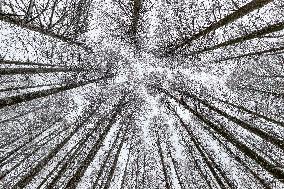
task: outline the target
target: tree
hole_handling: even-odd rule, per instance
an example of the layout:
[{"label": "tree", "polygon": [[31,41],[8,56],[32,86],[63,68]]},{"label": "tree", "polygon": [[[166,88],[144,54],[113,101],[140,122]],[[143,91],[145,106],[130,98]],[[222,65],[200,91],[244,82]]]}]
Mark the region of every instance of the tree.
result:
[{"label": "tree", "polygon": [[284,2],[268,0],[231,1],[211,0],[111,0],[107,1],[101,0],[2,0],[0,6],[0,188],[10,189],[23,188],[52,188],[134,189],[147,188],[152,189],[221,188],[225,189],[246,188],[278,189],[284,187],[284,169],[283,165],[284,149],[284,105],[283,56]]}]

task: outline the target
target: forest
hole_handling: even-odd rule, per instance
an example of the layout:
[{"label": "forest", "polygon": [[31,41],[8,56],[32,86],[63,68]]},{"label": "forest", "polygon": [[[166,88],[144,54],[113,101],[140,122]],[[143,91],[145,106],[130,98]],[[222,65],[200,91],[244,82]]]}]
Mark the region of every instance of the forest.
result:
[{"label": "forest", "polygon": [[0,0],[0,189],[186,189],[284,189],[284,0],[278,0],[9,0]]}]

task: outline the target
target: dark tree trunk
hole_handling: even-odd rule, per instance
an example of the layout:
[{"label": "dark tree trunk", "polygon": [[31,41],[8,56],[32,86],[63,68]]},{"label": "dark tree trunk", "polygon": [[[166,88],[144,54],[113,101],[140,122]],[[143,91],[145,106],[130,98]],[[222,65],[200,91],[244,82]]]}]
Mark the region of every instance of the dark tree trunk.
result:
[{"label": "dark tree trunk", "polygon": [[68,142],[79,130],[79,129],[83,127],[83,126],[94,114],[96,110],[93,109],[93,103],[91,103],[87,109],[85,111],[82,116],[75,125],[76,125],[73,131],[65,138],[53,149],[43,158],[33,167],[32,167],[30,171],[23,176],[22,177],[12,188],[12,189],[23,188],[28,185],[31,180],[37,175],[50,160],[56,156],[56,155]]},{"label": "dark tree trunk", "polygon": [[103,189],[109,189],[111,181],[112,181],[114,174],[118,161],[118,159],[120,155],[121,150],[125,141],[125,138],[127,134],[127,129],[125,129],[124,132],[124,134],[122,138],[117,151],[115,155],[114,160],[111,167],[108,177],[107,176],[107,181]]},{"label": "dark tree trunk", "polygon": [[43,63],[29,62],[14,61],[8,60],[0,60],[0,65],[19,65],[23,66],[21,65],[35,66],[39,66],[54,67],[63,67],[62,65],[58,65],[50,64]]},{"label": "dark tree trunk", "polygon": [[111,147],[107,153],[105,158],[101,166],[100,167],[99,171],[96,177],[96,179],[92,187],[94,189],[96,188],[98,184],[100,179],[104,172],[106,168],[107,163],[111,160],[109,160],[113,151],[116,146],[120,136],[120,133],[122,129],[122,126],[119,130],[113,143],[111,146]]},{"label": "dark tree trunk", "polygon": [[210,26],[203,30],[186,39],[180,44],[173,46],[170,51],[172,52],[184,46],[189,44],[193,41],[205,36],[211,32],[216,30],[217,29],[229,24],[230,23],[260,8],[273,1],[274,0],[252,0],[252,1],[241,7],[236,11],[226,16],[220,20],[216,22],[211,24]]},{"label": "dark tree trunk", "polygon": [[120,187],[120,189],[123,189],[125,184],[125,182],[127,175],[127,171],[130,158],[132,148],[132,144],[131,143],[129,150],[127,159],[125,169],[124,167],[124,171],[121,184]]},{"label": "dark tree trunk", "polygon": [[0,68],[0,75],[7,75],[24,74],[35,74],[48,73],[65,72],[63,73],[72,72],[82,72],[86,70],[80,69],[62,68]]},{"label": "dark tree trunk", "polygon": [[173,164],[173,167],[178,180],[179,186],[180,184],[181,189],[185,189],[185,187],[182,181],[178,170],[179,170],[177,163],[177,162],[172,155],[172,153],[170,148],[168,145],[168,153],[170,157]]},{"label": "dark tree trunk", "polygon": [[272,48],[261,51],[253,52],[240,55],[236,56],[228,57],[213,61],[215,62],[216,62],[216,63],[225,61],[230,60],[239,59],[247,57],[256,56],[256,55],[259,56],[266,55],[264,54],[271,53],[276,53],[280,51],[284,50],[284,47],[280,47],[276,48]]},{"label": "dark tree trunk", "polygon": [[27,93],[15,96],[9,97],[4,98],[0,99],[0,109],[5,107],[20,103],[25,102],[26,102],[39,98],[44,97],[55,94],[65,91],[69,90],[86,85],[97,82],[101,80],[109,78],[108,76],[104,76],[104,77],[83,82],[68,84],[58,87],[44,90]]},{"label": "dark tree trunk", "polygon": [[238,125],[254,134],[271,143],[283,150],[284,150],[284,141],[281,139],[276,138],[276,137],[265,132],[260,129],[257,128],[252,126],[249,124],[229,114],[210,104],[205,100],[203,100],[197,97],[197,96],[187,92],[185,94],[194,100],[195,100],[209,108],[209,110],[212,110],[223,116],[230,121]]},{"label": "dark tree trunk", "polygon": [[87,169],[93,160],[98,151],[102,145],[105,139],[111,128],[116,121],[118,114],[120,114],[122,110],[122,109],[126,103],[122,101],[125,99],[123,98],[122,98],[116,108],[104,130],[100,135],[95,143],[84,160],[83,160],[81,164],[77,170],[70,179],[65,187],[65,188],[69,188],[71,189],[76,188],[76,187],[85,173]]},{"label": "dark tree trunk", "polygon": [[164,157],[160,142],[160,140],[158,132],[156,132],[157,139],[156,142],[158,148],[158,152],[160,157],[162,167],[163,175],[164,175],[165,187],[167,189],[171,189],[170,184],[169,178],[166,167],[164,159]]},{"label": "dark tree trunk", "polygon": [[195,116],[208,127],[212,129],[221,136],[227,140],[232,144],[239,150],[247,156],[253,160],[264,169],[276,178],[281,182],[284,182],[284,172],[271,163],[261,156],[237,139],[235,138],[233,134],[226,130],[223,126],[221,127],[217,125],[208,119],[198,112],[194,110],[190,107],[181,99],[179,99],[174,96],[164,89],[160,88],[155,88],[157,89],[176,101],[178,103],[181,105],[191,113]]},{"label": "dark tree trunk", "polygon": [[270,25],[266,27],[256,31],[254,31],[244,36],[239,37],[214,45],[213,46],[204,48],[204,49],[193,52],[194,54],[199,53],[201,53],[218,49],[224,47],[244,42],[248,40],[251,40],[256,38],[260,38],[264,35],[279,31],[283,30],[284,28],[284,22],[281,22],[276,24]]}]

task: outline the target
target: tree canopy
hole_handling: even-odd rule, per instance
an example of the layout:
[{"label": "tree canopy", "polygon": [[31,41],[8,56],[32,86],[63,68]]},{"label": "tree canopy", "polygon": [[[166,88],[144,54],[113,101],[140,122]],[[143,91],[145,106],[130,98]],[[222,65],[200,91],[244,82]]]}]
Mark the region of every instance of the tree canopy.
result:
[{"label": "tree canopy", "polygon": [[0,188],[7,189],[29,188],[44,189],[64,188],[121,189],[171,189],[208,188],[235,189],[242,188],[279,189],[284,187],[284,1],[278,0],[93,0],[0,0]]}]

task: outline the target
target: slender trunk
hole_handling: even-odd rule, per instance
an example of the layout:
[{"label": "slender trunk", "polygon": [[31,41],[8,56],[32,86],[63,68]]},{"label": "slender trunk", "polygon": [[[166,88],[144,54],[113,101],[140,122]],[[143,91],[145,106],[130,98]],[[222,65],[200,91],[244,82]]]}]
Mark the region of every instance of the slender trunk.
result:
[{"label": "slender trunk", "polygon": [[174,100],[181,105],[196,117],[208,127],[212,128],[214,131],[227,140],[232,144],[239,150],[247,156],[253,160],[264,169],[276,178],[279,179],[280,182],[284,182],[284,172],[271,163],[251,149],[236,138],[227,130],[223,127],[221,127],[217,125],[208,119],[198,112],[194,110],[189,106],[181,99],[179,99],[174,96],[164,89],[156,87],[156,89],[157,89],[173,99]]},{"label": "slender trunk", "polygon": [[[0,124],[7,123],[5,122],[13,121],[18,118],[29,114],[32,113],[33,113],[39,110],[43,109],[50,106],[48,105],[50,104],[47,104],[43,105],[34,109],[26,111],[15,116],[5,119],[0,121]],[[0,146],[0,149],[4,147],[2,146]]]},{"label": "slender trunk", "polygon": [[171,189],[169,181],[169,177],[167,171],[165,163],[164,158],[163,152],[161,147],[160,140],[158,132],[156,132],[157,139],[156,142],[158,148],[158,152],[159,154],[162,167],[163,174],[164,176],[165,184],[165,188],[167,189]]},{"label": "slender trunk", "polygon": [[193,54],[201,53],[218,49],[223,47],[230,46],[235,44],[244,42],[248,40],[253,40],[251,39],[259,38],[264,35],[279,31],[283,30],[284,28],[284,22],[281,22],[276,24],[270,25],[266,27],[256,31],[254,31],[244,36],[239,37],[214,45],[210,47],[207,47],[201,50],[195,51],[194,50]]},{"label": "slender trunk", "polygon": [[54,83],[55,84],[46,84],[31,86],[14,87],[4,88],[6,89],[0,89],[0,92],[11,92],[17,90],[30,89],[44,87],[49,87],[53,86],[54,87],[56,85],[60,85],[62,84],[58,84]]},{"label": "slender trunk", "polygon": [[[1,157],[0,162],[0,167],[4,166],[4,161],[5,161],[9,158],[14,154],[18,152],[23,149],[23,147],[27,146],[28,144],[32,143],[32,141],[41,135],[46,131],[51,128],[47,127],[42,131],[41,131],[33,136],[28,138],[28,140],[24,142],[20,145],[6,154],[5,153],[4,157]],[[6,142],[5,146],[6,146],[16,141],[23,136],[21,135],[20,137],[13,140],[7,144]],[[54,123],[59,122],[62,120],[62,117],[54,121]],[[26,133],[28,133],[27,131]],[[45,136],[44,138],[46,138]]]},{"label": "slender trunk", "polygon": [[168,153],[170,157],[173,164],[174,172],[175,170],[175,175],[177,176],[178,182],[180,186],[181,189],[185,189],[185,187],[182,181],[178,171],[179,169],[177,163],[177,162],[172,155],[172,153],[170,148],[168,145]]},{"label": "slender trunk", "polygon": [[[8,169],[7,169],[1,173],[0,174],[0,180],[2,179],[8,174],[14,170],[18,167],[26,160],[37,152],[41,147],[47,144],[51,141],[57,136],[58,136],[66,130],[68,128],[64,128],[66,129],[59,131],[61,132],[55,131],[48,136],[47,136],[40,140],[45,140],[47,138],[51,135],[55,133],[57,134],[47,140],[42,144],[40,145],[42,146],[39,146],[33,149],[28,155],[24,155],[23,159],[21,160],[13,166]],[[6,162],[6,164],[9,164],[9,162]],[[4,166],[2,165],[4,164],[0,165],[0,167]]]},{"label": "slender trunk", "polygon": [[108,162],[115,147],[116,147],[118,139],[119,139],[121,130],[122,130],[122,126],[119,130],[113,143],[111,146],[111,147],[107,153],[105,158],[101,166],[100,167],[99,171],[96,177],[96,179],[92,187],[94,189],[96,188],[98,184],[100,179],[104,172]]},{"label": "slender trunk", "polygon": [[42,34],[48,36],[52,38],[58,39],[69,44],[78,46],[82,48],[86,51],[88,52],[92,52],[92,50],[91,48],[86,46],[85,44],[81,42],[75,41],[71,38],[64,36],[54,32],[46,30],[46,29],[40,26],[34,25],[29,23],[25,24],[22,23],[24,23],[24,19],[16,18],[8,15],[4,15],[0,14],[0,21],[7,22],[7,23],[15,25],[22,28]]},{"label": "slender trunk", "polygon": [[124,167],[124,171],[121,184],[120,187],[120,189],[123,189],[124,187],[125,180],[127,175],[127,171],[130,158],[132,148],[132,144],[131,143],[129,150],[127,159],[125,169]]},{"label": "slender trunk", "polygon": [[[87,132],[89,133],[85,136],[76,144],[78,147],[73,153],[64,163],[61,167],[59,171],[55,173],[57,174],[56,175],[52,180],[45,188],[52,189],[55,187],[56,182],[60,180],[63,176],[63,175],[66,171],[68,167],[72,162],[80,150],[81,152],[84,146],[85,146],[87,142],[93,135],[96,131],[96,129],[91,130],[93,131]],[[98,120],[95,125],[99,126],[106,118],[104,116],[103,118]],[[58,163],[57,166],[58,167],[61,163]],[[66,157],[67,159],[67,156]]]},{"label": "slender trunk", "polygon": [[0,75],[8,75],[25,74],[35,74],[48,73],[65,72],[63,73],[72,72],[79,72],[86,71],[82,69],[78,69],[62,68],[0,68]]},{"label": "slender trunk", "polygon": [[236,189],[237,187],[227,176],[224,170],[222,170],[222,169],[216,162],[212,157],[210,154],[208,154],[203,146],[200,146],[203,151],[205,151],[208,158],[210,162],[211,162],[213,166],[219,173],[229,187],[229,188]]},{"label": "slender trunk", "polygon": [[124,134],[122,138],[119,146],[114,158],[114,160],[111,167],[109,174],[107,178],[107,181],[104,187],[104,189],[108,189],[113,178],[114,174],[118,161],[118,159],[120,155],[121,150],[125,141],[125,138],[127,134],[127,129],[125,129],[124,132]]},{"label": "slender trunk", "polygon": [[272,48],[260,51],[248,53],[236,56],[223,58],[218,60],[213,61],[216,63],[225,61],[230,60],[243,58],[248,57],[255,56],[255,55],[259,56],[263,55],[267,53],[276,53],[276,52],[284,50],[284,47],[280,47],[276,48]]},{"label": "slender trunk", "polygon": [[278,121],[268,117],[264,115],[262,115],[254,111],[248,109],[243,106],[239,105],[236,105],[228,101],[222,100],[218,98],[212,98],[214,99],[225,104],[233,107],[250,114],[258,117],[263,119],[267,121],[281,126],[284,127],[284,122]]},{"label": "slender trunk", "polygon": [[145,180],[146,174],[145,176],[146,172],[146,153],[144,152],[143,164],[143,168],[142,183],[142,189],[146,188],[145,187]]},{"label": "slender trunk", "polygon": [[246,171],[247,171],[254,176],[255,179],[261,184],[263,188],[268,189],[272,189],[264,179],[260,178],[258,174],[257,174],[251,169],[249,165],[248,165],[241,159],[239,155],[234,154],[234,152],[223,142],[210,130],[208,130],[208,131],[215,140],[217,140],[221,147],[222,145],[228,153],[228,155],[234,159],[236,161],[242,166],[244,167]]},{"label": "slender trunk", "polygon": [[185,129],[194,145],[202,158],[206,165],[217,182],[219,186],[223,189],[227,189],[227,187],[223,182],[221,178],[215,170],[214,165],[214,164],[208,157],[208,156],[205,151],[203,151],[201,143],[197,140],[193,133],[189,128],[178,115],[175,111],[174,114],[176,115],[180,122],[182,127]]},{"label": "slender trunk", "polygon": [[86,85],[97,82],[101,80],[109,78],[109,76],[105,76],[100,78],[82,82],[68,84],[58,87],[49,89],[22,94],[15,96],[8,97],[0,99],[0,109],[5,107],[24,102],[26,102],[43,97],[44,97],[55,94],[65,91],[69,90]]},{"label": "slender trunk", "polygon": [[284,143],[283,139],[279,139],[274,136],[267,133],[263,131],[262,130],[252,126],[249,124],[231,115],[210,104],[205,100],[203,100],[197,97],[197,96],[187,92],[186,91],[185,95],[201,103],[211,110],[212,110],[224,117],[230,121],[249,131],[254,134],[271,143],[283,150],[284,150]]},{"label": "slender trunk", "polygon": [[122,109],[126,103],[122,101],[125,99],[123,97],[119,102],[118,106],[116,108],[115,112],[113,113],[109,122],[106,126],[103,132],[99,135],[98,139],[93,146],[86,157],[82,162],[78,169],[77,170],[70,179],[65,187],[66,188],[75,189],[78,184],[85,173],[87,169],[93,160],[101,146],[103,145],[104,139],[105,139],[114,123],[116,122],[118,114],[120,114],[122,110]]},{"label": "slender trunk", "polygon": [[182,139],[186,146],[188,150],[187,151],[191,157],[190,159],[193,159],[194,166],[195,166],[199,174],[206,183],[209,188],[212,189],[214,188],[209,181],[208,176],[202,172],[201,166],[199,164],[198,160],[195,158],[193,153],[189,144],[188,145],[184,137],[182,135]]},{"label": "slender trunk", "polygon": [[49,29],[47,30],[50,30],[53,23],[53,19],[56,7],[58,3],[58,0],[55,0],[52,7],[51,14],[49,18],[49,23],[47,28]]},{"label": "slender trunk", "polygon": [[35,0],[30,0],[30,2],[27,10],[25,16],[24,21],[25,23],[29,21],[29,20],[32,16],[33,10],[35,4]]},{"label": "slender trunk", "polygon": [[270,96],[272,96],[278,98],[284,99],[284,93],[279,93],[268,91],[263,90],[254,88],[250,86],[246,86],[244,87],[236,87],[239,89],[247,91],[250,91],[254,93],[263,94]]},{"label": "slender trunk", "polygon": [[82,117],[78,119],[79,120],[75,123],[75,127],[71,133],[65,138],[53,149],[43,158],[33,167],[32,167],[30,171],[24,175],[22,177],[12,188],[12,189],[23,188],[28,185],[31,180],[38,174],[51,159],[55,157],[58,153],[68,142],[79,130],[81,128],[82,128],[85,123],[94,115],[96,110],[92,108],[94,103],[91,103],[87,109],[83,112]]},{"label": "slender trunk", "polygon": [[0,60],[0,65],[21,65],[36,66],[40,66],[55,67],[64,67],[61,65],[48,64],[44,63],[30,62],[15,61],[11,60],[10,60]]},{"label": "slender trunk", "polygon": [[136,168],[135,183],[135,189],[138,189],[139,185],[139,152],[136,159]]},{"label": "slender trunk", "polygon": [[173,47],[172,47],[170,51],[172,52],[177,50],[188,44],[189,44],[193,41],[205,36],[211,32],[224,26],[229,24],[229,23],[233,22],[242,17],[254,11],[255,10],[259,9],[269,3],[273,1],[274,0],[252,0],[252,1],[241,7],[236,11],[226,16],[220,20],[211,24],[211,25],[195,34],[189,38],[185,39],[181,44],[176,45]]},{"label": "slender trunk", "polygon": [[57,180],[57,176],[61,173],[61,171],[66,163],[66,161],[70,161],[73,159],[69,157],[71,156],[69,155],[73,154],[71,153],[76,154],[77,150],[80,149],[81,149],[79,145],[80,142],[78,143],[72,147],[70,151],[68,151],[68,152],[57,164],[45,177],[37,187],[37,189],[40,189],[44,183],[46,183],[48,179],[50,179],[52,175],[58,168],[61,164],[63,164],[60,170],[57,172],[55,177],[53,178],[52,179],[50,183],[47,183],[46,188],[54,188],[49,186],[54,186]]},{"label": "slender trunk", "polygon": [[[60,169],[60,170],[56,172],[56,175],[52,180],[46,187],[47,189],[51,189],[55,188],[55,184],[63,177],[63,175],[66,171],[68,167],[72,162],[80,150],[81,152],[83,148],[86,144],[88,140],[92,137],[96,130],[97,129],[94,129],[91,131],[78,142],[72,149],[75,148],[77,149],[68,157],[66,154],[66,159],[68,159],[64,162],[64,164],[62,160],[62,163],[58,163],[56,167],[58,167],[58,166],[63,163]],[[73,150],[70,150],[70,154],[71,152]],[[75,147],[78,146],[77,148]]]},{"label": "slender trunk", "polygon": [[132,19],[131,28],[131,32],[133,36],[134,40],[134,43],[138,42],[136,41],[138,29],[138,25],[140,16],[140,12],[142,7],[142,0],[132,0],[133,2]]}]

